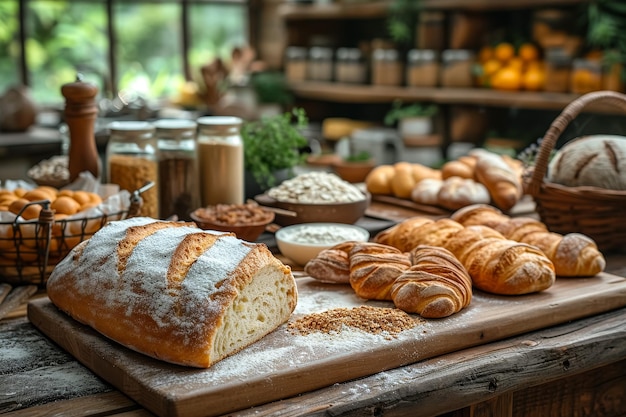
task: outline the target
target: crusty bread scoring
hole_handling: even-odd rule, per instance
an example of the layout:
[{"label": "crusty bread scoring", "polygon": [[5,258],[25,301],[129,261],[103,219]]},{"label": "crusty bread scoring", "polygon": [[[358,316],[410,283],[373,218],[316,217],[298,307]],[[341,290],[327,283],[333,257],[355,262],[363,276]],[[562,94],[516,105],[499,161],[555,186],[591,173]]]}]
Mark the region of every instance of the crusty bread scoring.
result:
[{"label": "crusty bread scoring", "polygon": [[75,319],[92,327],[104,335],[134,350],[168,362],[197,367],[207,367],[260,339],[287,321],[296,306],[297,290],[291,270],[274,257],[265,245],[245,242],[236,238],[233,234],[203,231],[187,223],[158,221],[140,217],[109,223],[91,238],[83,242],[55,267],[47,283],[47,292],[52,302]]}]

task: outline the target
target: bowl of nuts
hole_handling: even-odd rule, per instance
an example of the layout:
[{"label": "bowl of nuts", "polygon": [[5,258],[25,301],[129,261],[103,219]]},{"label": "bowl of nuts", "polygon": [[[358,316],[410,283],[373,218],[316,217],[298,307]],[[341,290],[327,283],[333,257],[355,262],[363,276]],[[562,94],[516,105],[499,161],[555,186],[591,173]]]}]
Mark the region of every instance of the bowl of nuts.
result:
[{"label": "bowl of nuts", "polygon": [[296,215],[284,215],[277,211],[274,222],[281,226],[287,226],[295,224],[319,222],[327,222],[349,224],[354,224],[363,216],[370,202],[370,197],[368,193],[363,191],[354,185],[342,179],[333,173],[315,171],[302,174],[284,181],[279,185],[270,189],[264,194],[256,196],[255,200],[262,205],[294,213]]},{"label": "bowl of nuts", "polygon": [[268,225],[273,222],[275,216],[274,212],[266,209],[253,202],[242,204],[220,204],[199,208],[193,211],[190,216],[197,226],[205,230],[212,230],[226,232],[233,232],[240,239],[252,242],[258,239],[265,230]]}]

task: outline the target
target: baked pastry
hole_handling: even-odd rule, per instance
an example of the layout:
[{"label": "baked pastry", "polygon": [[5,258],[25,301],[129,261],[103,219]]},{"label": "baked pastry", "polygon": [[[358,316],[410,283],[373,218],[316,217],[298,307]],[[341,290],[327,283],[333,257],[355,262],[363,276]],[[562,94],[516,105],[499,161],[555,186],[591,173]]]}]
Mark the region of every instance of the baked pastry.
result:
[{"label": "baked pastry", "polygon": [[516,295],[532,293],[542,291],[552,286],[555,280],[555,270],[553,264],[541,250],[534,246],[507,239],[495,230],[485,226],[476,225],[466,227],[458,232],[448,240],[446,246],[466,268],[475,287],[487,292],[505,295]]},{"label": "baked pastry", "polygon": [[350,253],[350,283],[356,294],[363,298],[373,300],[391,300],[391,288],[394,282],[399,275],[410,267],[410,263],[408,254],[404,253],[393,247],[372,242],[363,242],[355,244]]},{"label": "baked pastry", "polygon": [[188,223],[159,221],[149,218],[138,217],[109,223],[90,238],[74,248],[66,258],[55,267],[47,283],[48,296],[57,307],[78,321],[88,325],[109,338],[129,348],[164,361],[189,366],[205,368],[257,341],[287,321],[296,306],[297,290],[291,270],[274,257],[266,246],[238,240],[233,234],[204,231]]},{"label": "baked pastry", "polygon": [[495,205],[499,208],[505,211],[511,210],[521,198],[523,192],[521,175],[519,171],[504,160],[500,155],[484,150],[476,150],[473,154],[477,157],[477,161],[475,171],[476,179],[487,187]]},{"label": "baked pastry", "polygon": [[350,264],[349,253],[356,243],[354,240],[337,244],[330,248],[322,250],[316,257],[308,261],[304,267],[304,272],[311,277],[324,282],[343,284],[350,284]]},{"label": "baked pastry", "polygon": [[444,182],[443,180],[439,179],[426,178],[417,183],[413,188],[411,192],[410,199],[417,203],[429,205],[439,205],[439,200],[438,196]]},{"label": "baked pastry", "polygon": [[477,158],[469,155],[465,155],[453,160],[449,161],[443,164],[441,170],[443,179],[449,178],[454,176],[464,178],[475,179],[475,170],[476,162]]},{"label": "baked pastry", "polygon": [[469,305],[472,297],[472,281],[466,270],[453,254],[444,248],[419,245],[410,252],[411,267],[400,275],[392,284],[391,297],[396,307],[409,313],[415,313],[427,318],[440,318],[449,316],[459,311]]},{"label": "baked pastry", "polygon": [[532,293],[549,288],[555,281],[554,265],[548,257],[535,246],[507,239],[498,232],[490,227],[478,225],[465,227],[453,219],[443,218],[435,221],[428,219],[420,221],[421,217],[416,217],[399,223],[379,233],[373,240],[378,243],[389,244],[403,251],[410,247],[409,251],[419,245],[426,245],[442,247],[452,252],[467,270],[475,286],[480,289],[489,292],[508,295]]},{"label": "baked pastry", "polygon": [[606,266],[606,261],[593,239],[580,233],[570,233],[563,235],[549,231],[545,223],[530,217],[511,217],[504,214],[494,207],[483,205],[465,207],[454,213],[451,217],[466,226],[481,224],[492,228],[499,232],[508,239],[536,246],[553,262],[557,276],[570,277],[593,276],[603,271]]},{"label": "baked pastry", "polygon": [[451,210],[456,210],[472,204],[486,204],[491,201],[491,197],[487,188],[482,184],[470,178],[462,178],[455,175],[444,180],[437,196],[438,205]]}]

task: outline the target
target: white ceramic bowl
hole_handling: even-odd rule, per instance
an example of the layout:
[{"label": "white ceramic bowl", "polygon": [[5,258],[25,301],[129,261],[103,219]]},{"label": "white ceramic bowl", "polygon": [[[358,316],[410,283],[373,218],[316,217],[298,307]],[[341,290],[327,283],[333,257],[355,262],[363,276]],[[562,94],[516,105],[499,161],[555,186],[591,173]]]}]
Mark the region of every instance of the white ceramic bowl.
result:
[{"label": "white ceramic bowl", "polygon": [[306,223],[282,227],[275,233],[275,237],[278,248],[283,255],[299,265],[303,266],[310,260],[318,255],[320,251],[346,241],[369,241],[370,234],[367,230],[361,227],[353,225],[340,223]]}]

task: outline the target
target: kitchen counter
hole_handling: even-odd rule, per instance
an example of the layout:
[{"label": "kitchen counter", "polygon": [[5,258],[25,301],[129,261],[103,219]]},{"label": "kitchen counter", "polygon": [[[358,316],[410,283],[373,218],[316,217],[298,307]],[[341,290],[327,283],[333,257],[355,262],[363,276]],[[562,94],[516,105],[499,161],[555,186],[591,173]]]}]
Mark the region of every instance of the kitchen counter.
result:
[{"label": "kitchen counter", "polygon": [[[231,413],[232,416],[275,416],[279,415],[338,416],[519,416],[626,416],[626,308],[621,307],[599,314],[441,355],[346,382],[338,383],[288,398]],[[77,415],[150,416],[154,415],[97,376],[37,330],[26,318],[26,308],[24,304],[0,322],[0,411],[8,416]],[[621,277],[626,276],[626,257],[622,255],[607,256],[607,272]],[[399,214],[395,209],[375,205],[373,211],[378,214],[387,209]],[[45,298],[45,293],[39,292],[33,298]]]}]

